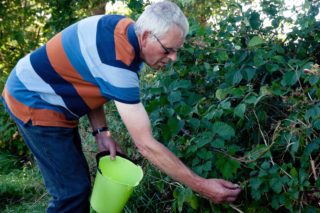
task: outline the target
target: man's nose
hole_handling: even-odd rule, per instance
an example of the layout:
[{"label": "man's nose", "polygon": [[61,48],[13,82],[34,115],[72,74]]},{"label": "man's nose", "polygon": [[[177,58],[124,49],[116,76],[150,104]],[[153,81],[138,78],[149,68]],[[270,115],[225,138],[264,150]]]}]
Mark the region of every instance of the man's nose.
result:
[{"label": "man's nose", "polygon": [[170,52],[172,53],[168,54],[168,58],[172,61],[173,61],[173,62],[177,60],[177,52]]}]

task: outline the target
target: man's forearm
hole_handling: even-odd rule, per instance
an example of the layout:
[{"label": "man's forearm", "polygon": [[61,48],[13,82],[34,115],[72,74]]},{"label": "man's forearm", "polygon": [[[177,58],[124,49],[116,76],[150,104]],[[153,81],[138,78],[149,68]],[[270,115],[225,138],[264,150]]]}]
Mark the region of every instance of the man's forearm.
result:
[{"label": "man's forearm", "polygon": [[100,107],[93,110],[88,113],[88,116],[92,129],[95,130],[99,128],[107,126],[107,124],[104,111],[103,106]]},{"label": "man's forearm", "polygon": [[[203,179],[192,171],[178,158],[167,148],[163,145],[151,137],[148,142],[136,143],[138,148],[142,155],[158,168],[171,177],[175,180],[184,184],[196,191],[201,191],[201,182]],[[142,143],[144,145],[138,145]]]}]

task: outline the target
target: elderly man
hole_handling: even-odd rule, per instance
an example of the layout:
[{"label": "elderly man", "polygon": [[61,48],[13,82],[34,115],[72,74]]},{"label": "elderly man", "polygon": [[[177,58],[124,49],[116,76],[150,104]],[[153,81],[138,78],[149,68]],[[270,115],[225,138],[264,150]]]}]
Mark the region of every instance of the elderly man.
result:
[{"label": "elderly man", "polygon": [[172,153],[153,137],[149,119],[144,107],[140,102],[138,73],[143,62],[155,69],[163,67],[170,61],[175,61],[177,57],[177,50],[182,47],[188,28],[188,21],[178,6],[168,1],[153,4],[145,9],[135,24],[131,19],[117,15],[92,16],[70,26],[52,38],[48,43],[21,59],[11,73],[6,83],[2,96],[6,107],[15,121],[21,134],[29,148],[34,155],[45,182],[46,188],[52,198],[49,203],[47,212],[89,212],[88,198],[90,194],[90,179],[87,164],[81,149],[81,143],[77,127],[78,121],[81,116],[88,115],[99,150],[109,150],[113,159],[120,149],[108,130],[103,108],[103,104],[110,100],[114,100],[116,107],[134,142],[141,154],[153,164],[174,179],[186,185],[215,203],[230,202],[235,200],[240,191],[238,185],[219,179],[205,179],[198,176],[188,168]]}]

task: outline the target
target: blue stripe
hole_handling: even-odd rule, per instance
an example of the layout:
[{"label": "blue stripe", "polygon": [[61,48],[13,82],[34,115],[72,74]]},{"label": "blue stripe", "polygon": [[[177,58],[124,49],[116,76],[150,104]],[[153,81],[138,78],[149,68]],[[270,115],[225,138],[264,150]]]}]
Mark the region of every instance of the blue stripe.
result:
[{"label": "blue stripe", "polygon": [[103,94],[106,98],[119,101],[120,102],[127,103],[131,103],[131,104],[140,102],[140,92],[138,87],[128,88],[122,88],[116,87],[112,85],[108,82],[104,81],[101,79],[97,78],[98,83],[103,87]]},{"label": "blue stripe", "polygon": [[128,66],[121,61],[117,60],[111,60],[106,63],[107,64],[111,66],[117,67],[119,68],[126,69],[133,72],[137,72],[136,73],[140,71],[141,65],[142,62],[137,58],[136,57],[133,61],[133,63],[129,66]]},{"label": "blue stripe", "polygon": [[61,96],[65,103],[68,109],[69,109],[74,113],[80,116],[85,112],[88,112],[90,109],[83,100],[81,96],[80,97],[72,84],[62,78],[54,69],[51,65],[46,52],[46,46],[43,46],[31,54],[30,57],[31,64],[36,73],[47,83],[51,86],[57,95]]},{"label": "blue stripe", "polygon": [[117,24],[124,16],[116,15],[108,15],[101,17],[98,22],[97,27],[96,41],[97,49],[101,62],[107,64],[111,61],[115,60],[116,56],[115,50],[114,33],[115,28]]},{"label": "blue stripe", "polygon": [[6,83],[6,87],[10,95],[18,101],[32,108],[39,109],[48,109],[56,111],[64,114],[67,120],[76,120],[79,118],[77,118],[66,110],[66,109],[60,106],[54,106],[42,100],[39,94],[28,90],[19,79],[16,74],[16,70],[15,69],[11,71],[11,72]]},{"label": "blue stripe", "polygon": [[92,76],[90,71],[82,55],[77,31],[78,29],[78,23],[74,24],[62,31],[62,44],[65,52],[70,62],[77,72],[81,75],[83,79],[94,84],[96,83],[94,77]]},{"label": "blue stripe", "polygon": [[102,63],[121,68],[130,70],[136,72],[140,71],[140,65],[142,61],[139,56],[139,45],[138,40],[134,31],[133,24],[129,25],[128,32],[129,39],[128,40],[131,44],[135,50],[136,56],[130,66],[126,65],[122,61],[116,60],[115,50],[114,35],[114,30],[117,24],[121,19],[125,18],[124,16],[116,15],[106,15],[101,18],[98,22],[97,29],[97,36],[96,40],[98,53]]}]

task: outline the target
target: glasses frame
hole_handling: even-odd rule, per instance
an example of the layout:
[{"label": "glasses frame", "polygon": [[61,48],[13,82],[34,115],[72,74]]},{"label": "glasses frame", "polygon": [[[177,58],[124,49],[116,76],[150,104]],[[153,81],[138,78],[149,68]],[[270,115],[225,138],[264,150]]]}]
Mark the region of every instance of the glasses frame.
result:
[{"label": "glasses frame", "polygon": [[167,55],[172,54],[170,53],[175,53],[178,51],[173,49],[174,48],[169,48],[162,44],[162,43],[156,35],[152,34],[156,39],[161,46],[164,51],[164,54]]}]

